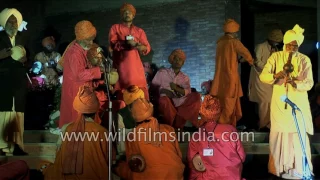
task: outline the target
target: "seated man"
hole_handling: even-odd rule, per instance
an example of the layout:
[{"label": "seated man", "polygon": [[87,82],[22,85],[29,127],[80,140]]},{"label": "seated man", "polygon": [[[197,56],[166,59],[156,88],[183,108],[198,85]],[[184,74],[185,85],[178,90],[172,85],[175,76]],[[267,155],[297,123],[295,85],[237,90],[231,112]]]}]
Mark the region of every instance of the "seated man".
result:
[{"label": "seated man", "polygon": [[[123,92],[123,98],[124,102],[126,105],[125,107],[119,110],[118,115],[118,128],[120,132],[120,136],[123,135],[123,131],[125,131],[125,137],[136,125],[136,123],[132,116],[130,108],[130,105],[137,99],[141,98],[145,98],[144,95],[144,91],[137,86],[133,85],[131,86],[130,86],[125,90]],[[118,149],[118,153],[123,154],[121,153],[125,153],[125,142],[122,140],[125,139],[121,137],[120,139],[119,137]]]},{"label": "seated man", "polygon": [[[187,157],[190,169],[190,175],[189,179],[207,179],[240,180],[242,171],[242,164],[245,160],[245,153],[242,145],[240,139],[237,139],[236,130],[232,125],[222,124],[218,124],[217,121],[221,114],[220,103],[218,99],[210,95],[206,95],[200,109],[201,120],[199,122],[199,128],[200,126],[199,134],[196,134],[194,138],[190,139]],[[200,137],[204,135],[206,137]]]},{"label": "seated man", "polygon": [[[125,179],[140,180],[144,179],[183,180],[184,165],[182,161],[182,156],[178,142],[173,128],[167,125],[159,124],[153,116],[153,105],[145,99],[136,99],[131,106],[132,115],[138,125],[134,131],[134,134],[130,134],[126,143],[126,152],[127,162],[120,162],[114,169],[115,173],[121,178]],[[135,157],[141,157],[139,158],[133,158]]]},{"label": "seated man", "polygon": [[201,97],[199,93],[195,92],[191,92],[190,81],[189,77],[187,75],[180,71],[186,59],[185,53],[180,49],[175,49],[169,57],[169,61],[171,65],[171,68],[160,69],[155,76],[152,82],[152,86],[159,91],[160,96],[159,101],[158,107],[159,115],[163,117],[164,123],[174,127],[175,128],[183,128],[187,120],[191,121],[191,122],[196,128],[198,119],[198,115],[201,102]]},{"label": "seated man", "polygon": [[[99,102],[92,88],[90,87],[81,86],[77,95],[74,100],[73,105],[74,109],[79,113],[77,120],[66,127],[65,136],[67,132],[71,138],[64,141],[62,140],[61,148],[57,152],[55,162],[46,168],[42,167],[41,171],[43,172],[45,179],[108,179],[108,140],[104,138],[108,131],[93,120],[98,117],[97,113],[99,109]],[[77,136],[81,133],[85,140],[76,140],[74,136]],[[98,137],[98,140],[88,139],[93,136]]]},{"label": "seated man", "polygon": [[0,179],[3,180],[7,180],[11,179],[18,180],[29,180],[29,168],[26,162],[21,160],[17,160],[19,161],[10,162],[2,165],[0,165]]}]

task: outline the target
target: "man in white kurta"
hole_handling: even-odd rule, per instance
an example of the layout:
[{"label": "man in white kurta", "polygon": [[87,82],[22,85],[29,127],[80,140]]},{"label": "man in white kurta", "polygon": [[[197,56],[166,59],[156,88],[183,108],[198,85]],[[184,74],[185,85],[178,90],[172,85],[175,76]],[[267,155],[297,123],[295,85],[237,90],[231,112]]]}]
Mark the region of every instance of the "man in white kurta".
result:
[{"label": "man in white kurta", "polygon": [[259,130],[270,129],[270,105],[272,93],[272,85],[264,83],[260,81],[259,76],[267,61],[271,54],[278,51],[277,44],[283,41],[283,32],[279,29],[274,29],[269,33],[268,38],[265,42],[258,44],[255,49],[255,54],[256,58],[254,63],[255,67],[251,67],[250,77],[249,82],[249,100],[258,104],[259,124]]},{"label": "man in white kurta", "polygon": [[[307,134],[313,135],[313,127],[311,114],[307,91],[311,89],[314,83],[313,81],[312,66],[309,58],[305,55],[298,52],[298,48],[302,43],[304,39],[303,32],[305,31],[297,24],[293,29],[286,32],[284,36],[284,46],[283,51],[273,53],[267,62],[260,76],[261,81],[269,84],[273,84],[273,92],[271,102],[271,128],[269,144],[270,148],[269,163],[269,172],[279,177],[287,179],[300,179],[303,172],[302,155],[302,148],[299,139],[297,130],[290,105],[289,104],[285,110],[285,103],[281,101],[280,97],[285,95],[302,110],[304,120],[298,111],[297,112],[298,125],[302,135],[302,138],[305,139],[307,158],[311,173],[312,169],[310,143]],[[287,63],[290,51],[293,53],[291,62],[294,68],[293,72],[289,74],[289,78],[283,70],[283,66]]]}]

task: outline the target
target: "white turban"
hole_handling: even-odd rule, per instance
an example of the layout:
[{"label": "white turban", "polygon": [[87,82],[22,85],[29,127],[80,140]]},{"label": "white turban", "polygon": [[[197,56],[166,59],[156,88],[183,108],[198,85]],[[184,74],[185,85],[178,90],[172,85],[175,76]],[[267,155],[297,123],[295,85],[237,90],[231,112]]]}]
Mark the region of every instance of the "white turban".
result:
[{"label": "white turban", "polygon": [[296,41],[299,47],[303,42],[304,40],[304,34],[303,36],[304,30],[305,29],[302,29],[297,23],[292,30],[289,30],[285,33],[283,41],[284,44],[287,44],[293,41]]}]

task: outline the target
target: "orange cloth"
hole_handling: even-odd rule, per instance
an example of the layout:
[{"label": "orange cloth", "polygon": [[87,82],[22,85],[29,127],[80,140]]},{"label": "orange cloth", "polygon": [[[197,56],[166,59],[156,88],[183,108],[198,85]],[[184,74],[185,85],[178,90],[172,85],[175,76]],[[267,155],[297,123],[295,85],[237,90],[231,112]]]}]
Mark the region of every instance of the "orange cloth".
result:
[{"label": "orange cloth", "polygon": [[122,17],[125,10],[129,10],[133,15],[134,17],[136,15],[136,11],[135,7],[131,4],[127,3],[125,3],[121,6],[120,10],[120,14]]},{"label": "orange cloth", "polygon": [[131,86],[130,86],[125,90],[123,90],[123,101],[128,105],[134,102],[136,99],[141,98],[145,98],[145,94],[143,90],[137,86],[133,85]]},{"label": "orange cloth", "polygon": [[50,36],[51,37],[45,37],[42,41],[42,46],[44,46],[44,47],[51,44],[55,45],[55,41],[54,37]]},{"label": "orange cloth", "polygon": [[253,59],[249,51],[238,39],[231,36],[227,34],[223,36],[219,39],[217,43],[215,65],[215,72],[214,79],[211,84],[210,94],[219,98],[222,110],[222,113],[219,120],[219,123],[231,124],[236,125],[236,123],[242,116],[240,101],[240,99],[243,95],[241,83],[240,78],[238,71],[238,55],[242,56],[245,59],[251,64],[253,64]]},{"label": "orange cloth", "polygon": [[175,56],[176,57],[183,60],[184,61],[186,60],[186,56],[183,50],[181,49],[176,49],[172,51],[168,59],[170,64],[172,64],[174,60]]},{"label": "orange cloth", "polygon": [[[100,106],[99,101],[92,87],[80,86],[78,93],[74,100],[73,104],[74,110],[78,111],[79,115],[76,121],[74,122],[72,132],[84,134],[85,126],[85,120],[82,114],[87,114],[96,113],[95,117],[99,119],[98,112]],[[62,155],[64,160],[62,163],[63,169],[63,173],[68,174],[83,174],[84,148],[84,144],[83,140],[77,141],[73,138],[66,147],[67,152]]]},{"label": "orange cloth", "polygon": [[218,98],[210,95],[206,95],[201,105],[200,110],[201,119],[198,123],[198,128],[207,122],[216,121],[220,118],[221,112],[220,102]]},{"label": "orange cloth", "polygon": [[75,27],[75,30],[76,40],[83,40],[93,37],[95,37],[97,32],[96,33],[96,29],[90,21],[84,20],[79,22],[78,22]]},{"label": "orange cloth", "polygon": [[[66,154],[70,153],[68,148],[71,142],[69,141],[62,141],[61,148],[56,154],[56,158],[54,164],[50,165],[44,172],[44,179],[53,180],[57,180],[66,179],[70,180],[79,179],[108,179],[108,173],[109,175],[108,166],[108,160],[109,158],[108,153],[109,151],[108,146],[108,142],[104,136],[109,132],[105,128],[94,122],[85,121],[85,132],[88,133],[88,136],[93,136],[97,137],[97,140],[90,139],[87,136],[83,142],[84,146],[83,153],[84,154],[83,159],[83,172],[80,174],[63,174],[63,164],[67,159]],[[66,133],[71,134],[76,126],[76,123],[72,123],[66,127]],[[103,141],[99,140],[103,138]],[[115,152],[115,150],[112,151]]]},{"label": "orange cloth", "polygon": [[235,20],[231,19],[227,19],[225,23],[223,28],[224,32],[229,33],[234,33],[239,31],[240,26]]},{"label": "orange cloth", "polygon": [[[182,154],[175,133],[174,129],[168,125],[160,124],[159,126],[162,143],[160,147],[147,144],[144,140],[146,139],[142,132],[147,128],[149,123],[142,123],[134,130],[135,134],[130,134],[128,138],[133,140],[133,137],[141,137],[140,140],[132,141],[126,141],[126,157],[130,157],[138,154],[144,157],[146,163],[146,167],[144,171],[139,173],[133,172],[129,169],[128,162],[119,163],[115,170],[116,174],[118,174],[121,178],[125,179],[138,180],[146,179],[165,180],[183,180],[183,174],[185,166],[182,161]],[[173,139],[165,140],[166,139],[175,137],[175,142]]]}]

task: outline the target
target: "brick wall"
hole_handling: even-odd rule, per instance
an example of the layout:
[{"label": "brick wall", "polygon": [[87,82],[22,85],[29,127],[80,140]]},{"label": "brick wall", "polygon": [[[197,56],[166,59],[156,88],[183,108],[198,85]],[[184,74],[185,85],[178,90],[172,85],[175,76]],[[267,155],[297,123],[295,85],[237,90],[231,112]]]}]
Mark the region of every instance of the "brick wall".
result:
[{"label": "brick wall", "polygon": [[[191,77],[191,86],[199,90],[201,82],[213,78],[214,70],[215,41],[223,34],[222,25],[226,17],[225,14],[230,17],[240,20],[240,1],[236,0],[229,1],[219,0],[214,1],[208,0],[197,1],[193,0],[189,1],[170,3],[163,3],[160,5],[143,7],[137,8],[137,14],[134,23],[145,30],[149,41],[153,49],[154,53],[152,60],[158,67],[163,66],[169,66],[167,58],[172,50],[176,48],[181,48],[187,53],[187,60],[182,70]],[[61,34],[61,42],[70,41],[74,38],[74,26],[77,21],[85,19],[91,20],[97,28],[98,32],[97,41],[101,46],[108,46],[108,33],[111,25],[120,21],[119,12],[118,8],[114,10],[103,10],[94,12],[66,14],[55,16],[51,16],[46,19],[47,23],[53,25]]]}]

